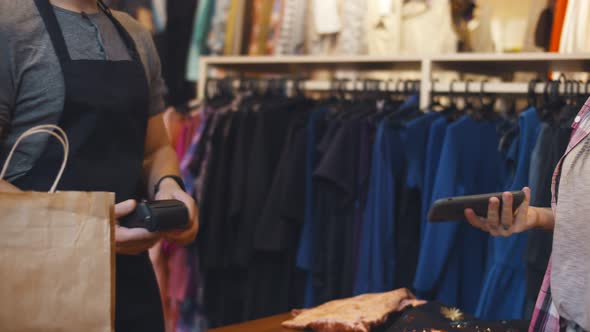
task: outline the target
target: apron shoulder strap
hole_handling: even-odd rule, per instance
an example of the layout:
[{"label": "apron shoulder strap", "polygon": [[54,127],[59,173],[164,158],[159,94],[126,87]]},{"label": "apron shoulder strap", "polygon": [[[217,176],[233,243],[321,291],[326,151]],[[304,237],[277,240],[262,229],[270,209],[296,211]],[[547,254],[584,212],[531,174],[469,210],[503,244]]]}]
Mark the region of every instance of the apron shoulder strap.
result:
[{"label": "apron shoulder strap", "polygon": [[131,58],[137,61],[141,61],[140,60],[139,54],[135,43],[132,37],[119,21],[114,17],[110,8],[101,0],[97,0],[98,8],[103,11],[115,26],[126,45],[126,46],[130,53]]},{"label": "apron shoulder strap", "polygon": [[67,46],[65,42],[61,28],[58,22],[53,8],[49,1],[50,0],[35,0],[35,3],[41,16],[43,20],[52,42],[53,46],[61,64],[62,64],[66,61],[70,60],[70,55],[68,51]]}]

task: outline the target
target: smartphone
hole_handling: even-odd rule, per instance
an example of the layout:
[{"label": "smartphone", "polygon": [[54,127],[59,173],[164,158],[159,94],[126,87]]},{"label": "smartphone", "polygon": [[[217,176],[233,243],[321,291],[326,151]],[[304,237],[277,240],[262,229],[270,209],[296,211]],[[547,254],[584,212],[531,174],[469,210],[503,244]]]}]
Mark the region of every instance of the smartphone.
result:
[{"label": "smartphone", "polygon": [[[487,216],[489,201],[491,197],[497,197],[500,201],[500,212],[502,208],[502,192],[497,193],[493,193],[476,195],[453,197],[436,200],[429,211],[428,218],[429,222],[454,221],[465,220],[464,210],[470,208],[479,216],[483,217]],[[513,191],[513,212],[521,205],[525,198],[525,195],[523,191]]]}]

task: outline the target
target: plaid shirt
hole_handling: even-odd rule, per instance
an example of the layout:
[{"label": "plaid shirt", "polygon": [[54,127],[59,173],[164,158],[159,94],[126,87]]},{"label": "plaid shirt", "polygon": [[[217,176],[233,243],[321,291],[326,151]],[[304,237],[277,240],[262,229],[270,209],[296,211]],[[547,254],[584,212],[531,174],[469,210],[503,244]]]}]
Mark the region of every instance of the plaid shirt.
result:
[{"label": "plaid shirt", "polygon": [[[552,300],[550,285],[551,267],[551,260],[550,260],[538,298],[535,309],[529,329],[529,332],[560,332],[560,317]],[[573,131],[566,152],[557,165],[553,175],[552,186],[552,208],[555,215],[558,193],[557,188],[562,165],[564,159],[572,149],[584,139],[590,132],[590,99],[589,97],[576,117],[572,125]]]}]

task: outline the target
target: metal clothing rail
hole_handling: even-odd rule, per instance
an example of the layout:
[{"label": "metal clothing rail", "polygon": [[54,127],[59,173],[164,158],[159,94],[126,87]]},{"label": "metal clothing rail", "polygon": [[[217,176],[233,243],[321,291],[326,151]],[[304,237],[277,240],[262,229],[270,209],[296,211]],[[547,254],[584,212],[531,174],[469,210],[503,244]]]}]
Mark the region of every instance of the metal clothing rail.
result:
[{"label": "metal clothing rail", "polygon": [[[384,92],[401,92],[406,93],[419,92],[425,85],[417,81],[407,80],[391,81],[361,80],[336,81],[326,80],[302,80],[282,79],[281,87],[288,91],[294,91],[298,89],[311,92],[325,92],[329,91],[340,92],[371,92],[375,91]],[[544,94],[548,92],[555,92],[552,87],[546,86],[555,82],[536,82],[532,91],[529,83],[517,82],[493,82],[468,80],[470,81],[436,82],[428,82],[426,86],[430,94],[448,94],[453,93],[459,95],[467,93],[472,94],[504,94],[525,95],[533,92],[536,94]],[[561,82],[556,86],[560,94],[590,94],[590,85],[582,82],[577,83]],[[233,79],[231,82],[233,89],[239,89],[241,86],[241,79]],[[272,80],[258,79],[254,79],[257,83],[269,83],[268,87],[272,89]],[[265,88],[264,84],[261,84],[262,88]]]},{"label": "metal clothing rail", "polygon": [[[205,97],[205,82],[208,77],[240,75],[241,74],[269,74],[297,76],[308,75],[318,71],[327,71],[350,70],[361,72],[374,71],[386,72],[411,71],[419,73],[420,83],[420,107],[428,105],[432,89],[437,93],[450,92],[450,82],[433,82],[436,72],[451,71],[463,74],[478,74],[500,76],[504,82],[493,82],[485,83],[484,92],[507,94],[524,94],[528,92],[528,82],[511,82],[515,71],[524,71],[536,73],[538,77],[546,77],[549,72],[557,71],[564,72],[590,72],[590,54],[525,53],[505,54],[494,54],[463,53],[435,56],[265,56],[225,56],[201,57],[198,91],[198,99]],[[333,85],[329,80],[307,80],[299,85],[302,89],[319,91],[331,89]],[[479,82],[475,82],[467,87],[467,92],[481,92]],[[359,89],[362,81],[346,83],[345,89]],[[453,91],[465,91],[465,81],[453,84]],[[538,94],[545,91],[544,84],[538,84],[535,89]],[[394,89],[394,83],[386,83],[389,89]]]},{"label": "metal clothing rail", "polygon": [[[395,81],[361,80],[317,80],[281,79],[282,88],[291,91],[297,89],[308,91],[315,91],[319,92],[330,91],[344,91],[348,92],[375,91],[387,91],[391,92],[407,90],[409,84],[419,85],[419,81],[405,80]],[[274,82],[270,79],[255,79],[250,82],[262,83],[256,87],[266,88],[264,83],[268,83],[268,87],[272,89]],[[231,84],[234,89],[239,89],[242,85],[241,79],[232,79]],[[414,90],[419,91],[419,87],[413,86]]]},{"label": "metal clothing rail", "polygon": [[[530,93],[530,83],[512,82],[495,82],[473,81],[458,81],[454,82],[439,82],[431,83],[430,93],[455,93],[460,94],[465,92],[470,93],[510,94],[519,94],[524,95]],[[560,94],[585,94],[589,92],[585,83],[581,82],[577,85],[581,88],[576,87],[572,88],[567,86],[568,83],[561,82],[558,87]],[[547,84],[551,84],[553,83],[542,82],[534,84],[534,94],[543,94],[547,92]]]}]

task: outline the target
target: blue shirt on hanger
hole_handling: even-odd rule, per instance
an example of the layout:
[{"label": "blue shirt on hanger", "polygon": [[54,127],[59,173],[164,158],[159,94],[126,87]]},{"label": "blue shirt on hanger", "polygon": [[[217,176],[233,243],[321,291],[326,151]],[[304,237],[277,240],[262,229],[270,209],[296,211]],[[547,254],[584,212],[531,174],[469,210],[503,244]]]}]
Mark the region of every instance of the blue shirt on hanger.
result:
[{"label": "blue shirt on hanger", "polygon": [[[456,306],[468,313],[474,313],[477,305],[485,270],[489,235],[473,227],[464,221],[452,221],[443,223],[427,223],[414,284],[419,297],[434,298],[448,305]],[[499,191],[504,176],[503,159],[497,148],[499,139],[496,129],[497,121],[477,121],[468,116],[464,116],[448,126],[445,136],[433,192],[433,199],[448,197]]]},{"label": "blue shirt on hanger", "polygon": [[426,169],[426,164],[430,132],[435,123],[442,119],[438,112],[429,112],[424,115],[407,123],[402,133],[402,139],[404,144],[406,157],[408,165],[407,170],[407,186],[423,189],[425,185]]},{"label": "blue shirt on hanger", "polygon": [[422,197],[425,173],[425,162],[429,130],[433,121],[439,118],[440,114],[436,112],[430,112],[408,122],[399,130],[401,138],[401,179],[396,187],[397,207],[394,224],[396,264],[394,268],[394,288],[406,287],[411,288],[414,281],[420,247],[422,207]]},{"label": "blue shirt on hanger", "polygon": [[[373,292],[380,292],[392,289],[395,261],[394,239],[395,183],[395,177],[399,170],[402,144],[398,130],[390,125],[385,120],[378,124],[373,148],[368,193],[361,229],[357,267],[353,291],[355,295]],[[400,106],[400,110],[417,107],[418,97],[412,96]]]},{"label": "blue shirt on hanger", "polygon": [[432,193],[441,153],[444,138],[448,124],[448,120],[444,117],[440,117],[432,123],[429,133],[425,161],[424,184],[422,194],[422,211],[421,234],[421,239],[420,244],[422,247],[427,221],[427,215],[432,202]]},{"label": "blue shirt on hanger", "polygon": [[[353,294],[357,295],[372,292],[386,291],[386,285],[393,285],[393,273],[385,273],[385,271],[392,271],[395,263],[395,257],[393,253],[393,216],[395,197],[394,187],[395,165],[393,160],[395,148],[400,144],[399,135],[384,121],[378,125],[373,149],[369,189],[361,231],[357,269]],[[384,256],[383,253],[391,253]]]},{"label": "blue shirt on hanger", "polygon": [[315,305],[312,268],[313,266],[313,251],[314,223],[313,218],[314,212],[313,207],[314,203],[312,177],[317,160],[316,155],[316,147],[318,139],[317,134],[317,127],[318,123],[329,109],[323,108],[312,113],[308,121],[307,130],[307,150],[305,178],[305,200],[304,223],[302,227],[296,261],[296,266],[306,271],[306,281],[304,301],[305,307],[311,307]]},{"label": "blue shirt on hanger", "polygon": [[[515,320],[524,318],[526,287],[526,266],[524,260],[524,254],[529,233],[525,232],[505,238],[501,237],[492,238],[492,249],[487,260],[491,260],[491,266],[485,279],[476,312],[476,316],[485,320]],[[537,140],[541,123],[537,115],[537,110],[531,107],[519,116],[519,137],[515,145],[518,147],[516,155],[516,172],[512,184],[507,190],[519,190],[528,185],[531,155]]]},{"label": "blue shirt on hanger", "polygon": [[[423,185],[426,144],[431,123],[440,116],[433,112],[418,117],[398,126],[392,125],[384,121],[378,127],[374,147],[368,197],[361,232],[360,250],[357,274],[355,281],[354,294],[386,291],[398,287],[411,285],[398,285],[404,280],[396,280],[396,276],[400,279],[409,273],[412,280],[414,269],[406,264],[417,259],[407,259],[398,252],[401,248],[407,248],[410,252],[412,243],[417,247],[417,239],[413,240],[409,239],[410,245],[404,246],[398,241],[400,237],[412,236],[414,227],[407,227],[408,208],[396,206],[401,193],[396,191],[403,187],[421,190]],[[417,218],[421,214],[418,201],[418,208]],[[418,228],[415,235],[419,237]],[[418,249],[413,250],[417,256]],[[398,264],[404,265],[398,268]]]}]

